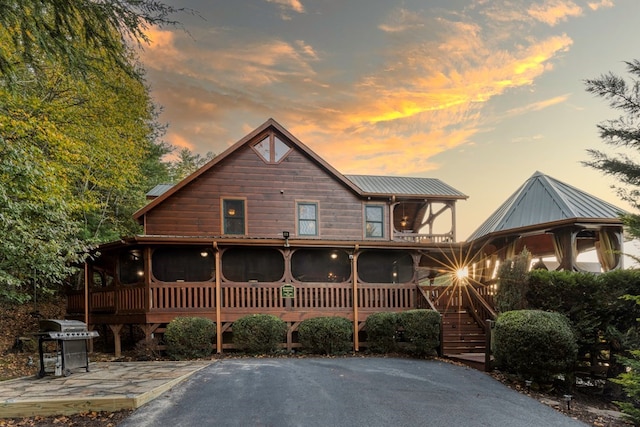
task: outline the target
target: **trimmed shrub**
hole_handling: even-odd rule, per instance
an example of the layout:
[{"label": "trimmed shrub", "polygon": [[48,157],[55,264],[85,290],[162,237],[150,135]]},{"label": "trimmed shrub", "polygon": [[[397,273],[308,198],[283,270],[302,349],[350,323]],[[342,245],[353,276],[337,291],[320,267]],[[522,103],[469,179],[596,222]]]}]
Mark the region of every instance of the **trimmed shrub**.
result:
[{"label": "trimmed shrub", "polygon": [[435,355],[440,344],[440,332],[441,316],[437,311],[425,309],[416,309],[402,312],[398,314],[400,326],[404,329],[404,340],[408,343],[406,350],[414,355],[423,356],[430,356]]},{"label": "trimmed shrub", "polygon": [[375,353],[385,353],[395,351],[397,347],[396,342],[397,331],[398,329],[399,317],[397,313],[389,312],[380,312],[369,315],[365,322],[365,328],[367,336],[368,350]]},{"label": "trimmed shrub", "polygon": [[538,310],[517,310],[504,313],[497,318],[494,331],[494,356],[497,367],[511,373],[519,376],[524,380],[531,380],[541,383],[551,382],[556,375],[570,373],[577,357],[577,349],[576,338],[566,317],[558,313],[547,312]]},{"label": "trimmed shrub", "polygon": [[209,319],[194,317],[177,317],[169,323],[164,334],[167,355],[174,360],[184,360],[208,357],[212,353],[213,349],[212,343],[216,333],[215,327],[215,323]]},{"label": "trimmed shrub", "polygon": [[287,326],[285,322],[276,316],[264,314],[246,315],[233,323],[233,342],[239,349],[249,353],[260,354],[271,353],[279,350],[280,345],[283,341],[287,331]]},{"label": "trimmed shrub", "polygon": [[304,350],[314,353],[332,354],[348,352],[352,346],[351,340],[353,332],[353,327],[352,322],[347,319],[340,317],[318,317],[302,321],[298,329],[298,339]]}]

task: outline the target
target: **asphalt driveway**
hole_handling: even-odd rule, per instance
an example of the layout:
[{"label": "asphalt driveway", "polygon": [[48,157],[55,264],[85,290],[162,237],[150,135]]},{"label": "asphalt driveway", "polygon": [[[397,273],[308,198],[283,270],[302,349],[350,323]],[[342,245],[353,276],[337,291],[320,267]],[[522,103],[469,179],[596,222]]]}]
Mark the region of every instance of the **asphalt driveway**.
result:
[{"label": "asphalt driveway", "polygon": [[364,358],[269,358],[223,359],[201,370],[187,380],[136,411],[120,427],[156,426],[306,426],[506,426],[510,427],[551,426],[586,426],[537,401],[510,389],[483,372],[438,361],[368,357]]}]

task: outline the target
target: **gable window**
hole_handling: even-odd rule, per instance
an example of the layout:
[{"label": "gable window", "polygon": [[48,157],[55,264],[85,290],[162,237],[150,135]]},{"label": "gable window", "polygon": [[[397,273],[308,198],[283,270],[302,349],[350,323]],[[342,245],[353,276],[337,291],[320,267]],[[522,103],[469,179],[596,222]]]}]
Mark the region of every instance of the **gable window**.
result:
[{"label": "gable window", "polygon": [[291,147],[276,136],[272,134],[270,134],[252,147],[264,162],[272,164],[278,163],[284,159],[291,150]]},{"label": "gable window", "polygon": [[383,221],[384,217],[382,205],[365,205],[365,236],[369,238],[379,238],[383,237]]},{"label": "gable window", "polygon": [[318,236],[318,204],[313,202],[297,202],[298,228],[298,235],[305,236]]},{"label": "gable window", "polygon": [[224,234],[241,235],[245,235],[245,200],[241,199],[223,199],[223,230]]}]

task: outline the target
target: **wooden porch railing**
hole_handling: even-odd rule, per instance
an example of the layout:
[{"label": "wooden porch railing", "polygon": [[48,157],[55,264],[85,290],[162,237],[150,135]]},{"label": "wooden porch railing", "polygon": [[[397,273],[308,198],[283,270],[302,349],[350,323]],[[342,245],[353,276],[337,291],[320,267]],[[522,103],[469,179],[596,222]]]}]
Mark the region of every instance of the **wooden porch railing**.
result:
[{"label": "wooden porch railing", "polygon": [[[221,309],[257,313],[292,311],[336,311],[353,309],[353,288],[351,283],[314,283],[296,284],[294,298],[284,298],[281,294],[282,283],[253,283],[222,283],[221,288]],[[92,289],[90,293],[90,308],[92,313],[134,314],[157,313],[213,311],[217,304],[214,284],[210,282],[186,283],[153,283],[148,290],[143,286],[114,287],[102,289]],[[416,286],[412,284],[358,284],[358,308],[366,312],[417,308]],[[84,293],[79,292],[68,294],[67,309],[69,313],[82,313],[84,309]]]},{"label": "wooden porch railing", "polygon": [[396,231],[393,236],[394,240],[399,241],[405,241],[419,243],[449,243],[454,241],[452,233],[434,234],[423,234],[419,233],[407,232]]}]

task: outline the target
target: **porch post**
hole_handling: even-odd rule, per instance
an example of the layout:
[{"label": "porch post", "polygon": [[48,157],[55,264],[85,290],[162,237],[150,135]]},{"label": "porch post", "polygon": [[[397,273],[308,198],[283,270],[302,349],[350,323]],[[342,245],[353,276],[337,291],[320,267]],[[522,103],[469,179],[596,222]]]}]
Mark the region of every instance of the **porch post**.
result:
[{"label": "porch post", "polygon": [[84,317],[85,323],[88,328],[89,322],[89,269],[87,260],[85,260],[84,267]]},{"label": "porch post", "polygon": [[359,245],[355,245],[354,252],[351,257],[352,263],[353,296],[353,333],[354,351],[359,351],[359,328],[358,309],[359,303],[358,299],[357,274],[357,260]]},{"label": "porch post", "polygon": [[216,312],[216,349],[217,353],[222,353],[222,334],[221,309],[221,286],[220,288],[221,277],[220,266],[221,268],[220,255],[220,251],[218,247],[217,242],[213,241],[213,247],[215,251],[215,290]]}]

